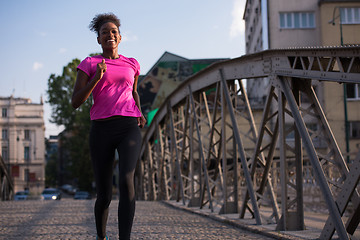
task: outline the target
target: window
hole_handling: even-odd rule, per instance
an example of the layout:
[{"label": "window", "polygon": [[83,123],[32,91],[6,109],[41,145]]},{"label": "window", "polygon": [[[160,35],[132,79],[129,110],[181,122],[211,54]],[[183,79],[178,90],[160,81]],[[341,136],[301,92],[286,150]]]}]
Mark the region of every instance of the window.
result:
[{"label": "window", "polygon": [[310,12],[289,12],[285,13],[280,13],[280,28],[283,29],[292,29],[311,28],[315,28],[315,17],[314,13]]},{"label": "window", "polygon": [[24,181],[27,182],[30,180],[29,175],[29,169],[24,169]]},{"label": "window", "polygon": [[2,157],[4,161],[10,160],[9,159],[8,147],[7,146],[3,146],[2,149]]},{"label": "window", "polygon": [[5,118],[7,117],[7,108],[2,108],[2,117]]},{"label": "window", "polygon": [[346,84],[346,87],[347,99],[358,100],[360,100],[360,84]]},{"label": "window", "polygon": [[340,8],[341,22],[343,24],[360,24],[360,8]]},{"label": "window", "polygon": [[350,121],[349,124],[349,137],[353,139],[360,139],[360,121]]},{"label": "window", "polygon": [[8,130],[6,129],[2,129],[2,139],[7,140],[8,138]]},{"label": "window", "polygon": [[25,161],[30,161],[30,148],[28,147],[24,147],[24,157]]},{"label": "window", "polygon": [[294,27],[296,28],[300,28],[300,13],[294,13]]},{"label": "window", "polygon": [[30,140],[30,130],[26,130],[28,129],[24,130],[25,141],[26,140]]}]

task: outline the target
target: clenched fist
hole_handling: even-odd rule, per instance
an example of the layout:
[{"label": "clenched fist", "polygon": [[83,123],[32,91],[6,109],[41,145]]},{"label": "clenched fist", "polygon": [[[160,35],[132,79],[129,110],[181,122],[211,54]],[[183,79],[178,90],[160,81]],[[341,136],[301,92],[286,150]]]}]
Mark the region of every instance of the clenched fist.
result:
[{"label": "clenched fist", "polygon": [[97,64],[97,68],[95,76],[95,79],[96,77],[99,81],[102,78],[104,73],[106,72],[107,68],[105,61],[105,59],[102,59],[102,62]]}]

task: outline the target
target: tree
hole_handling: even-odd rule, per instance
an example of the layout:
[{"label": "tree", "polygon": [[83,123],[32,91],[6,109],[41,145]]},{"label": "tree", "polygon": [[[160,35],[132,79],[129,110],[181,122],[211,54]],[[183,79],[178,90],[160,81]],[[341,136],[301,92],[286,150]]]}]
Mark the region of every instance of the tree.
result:
[{"label": "tree", "polygon": [[52,108],[52,113],[50,121],[58,125],[64,125],[66,129],[73,127],[75,116],[75,112],[71,104],[71,99],[74,83],[75,85],[77,71],[76,68],[81,61],[77,59],[75,59],[63,68],[63,72],[61,76],[56,76],[55,74],[51,74],[48,80],[48,88],[47,93],[49,98],[48,101]]},{"label": "tree", "polygon": [[48,102],[52,108],[52,112],[50,121],[58,125],[62,125],[65,127],[64,131],[67,134],[61,134],[61,138],[62,146],[67,153],[63,156],[67,156],[65,170],[69,173],[73,180],[77,182],[79,188],[86,190],[91,190],[92,178],[92,173],[89,150],[88,138],[90,126],[90,118],[89,114],[92,101],[91,97],[75,111],[71,104],[71,100],[73,89],[76,79],[77,70],[76,67],[80,64],[80,59],[73,59],[69,64],[64,67],[62,75],[56,76],[55,74],[51,74],[48,80],[48,88],[47,92],[48,96]]},{"label": "tree", "polygon": [[56,186],[57,184],[57,178],[56,180],[57,172],[57,158],[56,153],[54,153],[50,155],[45,168],[45,186]]}]

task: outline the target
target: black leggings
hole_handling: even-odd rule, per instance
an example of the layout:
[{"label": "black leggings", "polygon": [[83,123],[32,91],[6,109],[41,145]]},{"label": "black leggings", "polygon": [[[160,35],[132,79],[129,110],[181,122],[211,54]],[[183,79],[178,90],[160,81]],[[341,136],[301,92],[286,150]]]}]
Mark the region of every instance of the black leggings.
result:
[{"label": "black leggings", "polygon": [[96,189],[97,197],[94,210],[95,214],[96,229],[98,236],[104,238],[106,234],[106,229],[109,207],[112,197],[113,175],[115,151],[117,149],[119,156],[119,185],[120,197],[118,209],[118,217],[119,239],[130,239],[131,230],[135,211],[135,201],[134,174],[141,145],[141,136],[139,128],[137,124],[137,119],[133,117],[122,117],[104,121],[92,121],[90,133],[90,149],[96,184]]}]

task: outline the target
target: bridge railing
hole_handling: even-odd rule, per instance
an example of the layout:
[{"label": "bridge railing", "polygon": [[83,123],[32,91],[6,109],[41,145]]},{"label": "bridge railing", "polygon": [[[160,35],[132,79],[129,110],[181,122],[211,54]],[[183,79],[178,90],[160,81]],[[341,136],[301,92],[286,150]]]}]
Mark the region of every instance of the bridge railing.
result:
[{"label": "bridge railing", "polygon": [[11,200],[13,198],[14,192],[13,182],[11,176],[10,176],[6,166],[0,154],[0,199],[3,201],[7,200]]},{"label": "bridge railing", "polygon": [[[360,46],[346,47],[310,48],[278,50],[270,50],[213,64],[185,81],[167,98],[153,119],[144,136],[136,178],[138,198],[145,200],[177,200],[188,206],[210,209],[220,214],[231,213],[239,213],[239,218],[248,219],[259,225],[271,223],[277,223],[277,230],[305,230],[304,217],[304,184],[310,179],[305,175],[310,165],[312,182],[319,190],[329,216],[321,235],[322,239],[330,239],[336,230],[341,239],[348,239],[355,232],[360,220],[356,215],[360,210],[360,199],[357,187],[360,176],[360,157],[351,160],[352,168],[345,160],[332,131],[314,86],[332,82],[353,84],[360,83]],[[266,102],[261,108],[251,107],[243,79],[250,81],[266,81],[268,85]],[[351,215],[344,220],[344,212]]]}]

